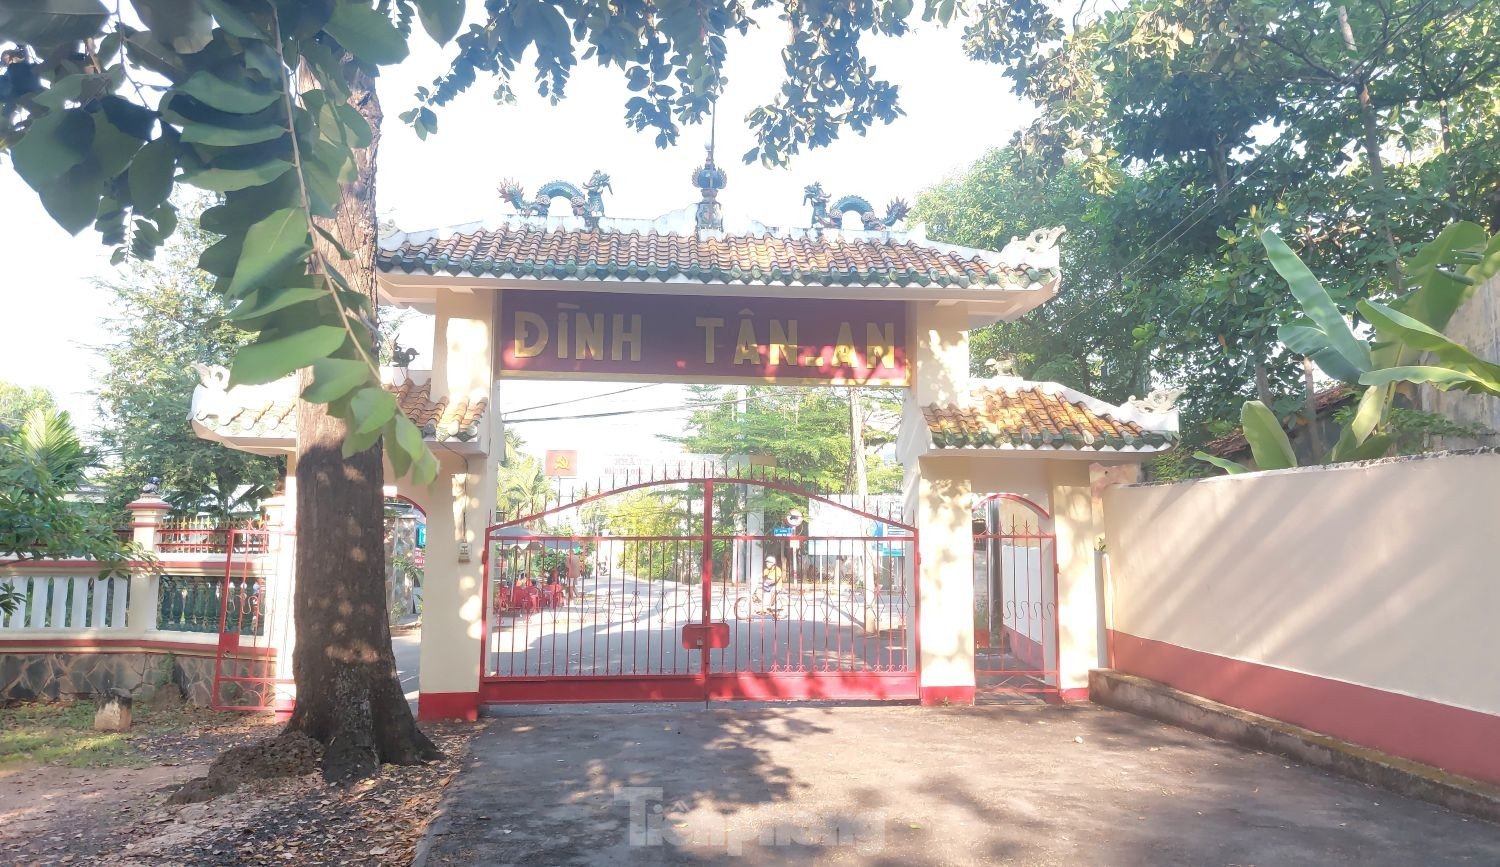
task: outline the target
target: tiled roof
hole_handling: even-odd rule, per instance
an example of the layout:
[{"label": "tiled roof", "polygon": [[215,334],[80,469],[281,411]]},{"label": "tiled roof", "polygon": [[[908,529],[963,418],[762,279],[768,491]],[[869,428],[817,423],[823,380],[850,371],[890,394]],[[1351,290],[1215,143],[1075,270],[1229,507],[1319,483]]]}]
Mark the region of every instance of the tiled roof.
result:
[{"label": "tiled roof", "polygon": [[1052,383],[1032,383],[1020,381],[1013,385],[984,384],[974,388],[965,403],[947,406],[929,405],[922,410],[935,447],[946,448],[1020,446],[1038,448],[1118,449],[1122,448],[1159,450],[1176,439],[1176,429],[1147,427],[1134,420],[1120,418],[1124,410],[1109,411],[1106,405],[1088,398],[1072,399],[1069,390]]},{"label": "tiled roof", "polygon": [[399,409],[422,430],[425,437],[445,441],[454,440],[465,441],[472,440],[477,434],[478,425],[487,408],[488,401],[484,398],[472,400],[464,396],[451,405],[447,396],[435,402],[430,398],[430,382],[416,384],[410,379],[397,387],[385,386],[397,396]]},{"label": "tiled roof", "polygon": [[846,237],[839,233],[798,235],[683,233],[575,229],[505,223],[495,228],[415,240],[407,238],[380,250],[377,262],[380,271],[521,278],[665,281],[684,280],[706,283],[971,287],[1044,285],[1058,276],[1053,268],[1003,264],[996,255],[873,233],[863,237]]},{"label": "tiled roof", "polygon": [[[1203,445],[1202,450],[1215,456],[1229,457],[1249,450],[1249,445],[1242,429],[1237,428],[1230,432],[1207,442]],[[1323,414],[1355,398],[1358,394],[1357,390],[1342,384],[1336,384],[1318,391],[1314,394],[1315,412]],[[1302,424],[1302,414],[1299,412],[1292,424]]]},{"label": "tiled roof", "polygon": [[[296,436],[297,380],[291,377],[267,385],[226,389],[227,375],[211,380],[207,378],[195,391],[193,421],[219,438],[238,438],[260,440],[294,440]],[[399,386],[387,384],[385,388],[397,398],[398,408],[422,430],[425,439],[443,442],[466,442],[474,439],[489,403],[486,398],[464,398],[452,403],[446,398],[432,401],[429,381],[418,384],[408,379]]]}]

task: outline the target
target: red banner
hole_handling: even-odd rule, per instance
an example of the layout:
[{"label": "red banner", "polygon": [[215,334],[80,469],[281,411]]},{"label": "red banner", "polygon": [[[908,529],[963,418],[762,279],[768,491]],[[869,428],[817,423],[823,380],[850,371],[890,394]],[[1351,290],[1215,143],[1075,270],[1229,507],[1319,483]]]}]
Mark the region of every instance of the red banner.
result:
[{"label": "red banner", "polygon": [[501,375],[661,379],[692,381],[732,380],[758,382],[893,385],[908,384],[904,302],[864,301],[510,290],[503,294],[496,340]]}]

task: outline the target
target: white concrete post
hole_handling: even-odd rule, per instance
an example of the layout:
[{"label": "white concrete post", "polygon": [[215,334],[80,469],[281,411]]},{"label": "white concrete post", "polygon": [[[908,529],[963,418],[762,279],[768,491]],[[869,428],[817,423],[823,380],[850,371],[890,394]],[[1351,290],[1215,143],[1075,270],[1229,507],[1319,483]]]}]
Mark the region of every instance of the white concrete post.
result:
[{"label": "white concrete post", "polygon": [[[141,635],[156,628],[159,576],[154,569],[131,568],[129,579],[130,586],[126,617],[126,633],[132,635]],[[133,542],[149,554],[157,551],[158,534],[164,518],[170,508],[170,504],[153,494],[145,494],[127,505]]]},{"label": "white concrete post", "polygon": [[294,604],[296,565],[296,455],[288,455],[284,493],[263,501],[269,538],[269,555],[265,574],[268,612],[265,630],[266,640],[276,651],[274,677],[281,682],[275,685],[272,705],[279,716],[288,716],[295,705],[296,689],[293,679],[293,656],[296,640]]}]

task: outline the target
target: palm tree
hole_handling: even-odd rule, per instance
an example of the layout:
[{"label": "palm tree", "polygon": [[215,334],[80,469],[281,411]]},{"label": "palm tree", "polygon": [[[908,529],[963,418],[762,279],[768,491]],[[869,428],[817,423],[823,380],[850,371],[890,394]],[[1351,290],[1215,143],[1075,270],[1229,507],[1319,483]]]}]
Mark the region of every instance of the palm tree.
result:
[{"label": "palm tree", "polygon": [[[95,464],[98,456],[80,442],[67,412],[43,407],[29,412],[19,428],[0,428],[0,557],[19,559],[53,559],[67,557],[83,557],[117,564],[126,557],[130,548],[118,540],[107,522],[90,513],[87,504],[70,499],[85,481],[85,471]],[[11,615],[19,604],[19,594],[8,586],[0,587],[0,611]]]},{"label": "palm tree", "polygon": [[544,508],[552,493],[552,487],[538,459],[530,456],[523,456],[512,466],[507,468],[500,480],[499,497],[507,512],[515,514],[540,512]]}]

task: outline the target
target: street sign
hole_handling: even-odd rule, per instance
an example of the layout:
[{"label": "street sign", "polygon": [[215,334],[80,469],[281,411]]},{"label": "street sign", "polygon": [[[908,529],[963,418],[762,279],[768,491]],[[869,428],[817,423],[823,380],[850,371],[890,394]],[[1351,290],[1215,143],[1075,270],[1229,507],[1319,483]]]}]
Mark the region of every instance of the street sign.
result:
[{"label": "street sign", "polygon": [[772,532],[772,536],[783,537],[790,537],[792,534],[792,527],[787,527],[779,526],[777,527],[773,527]]}]

